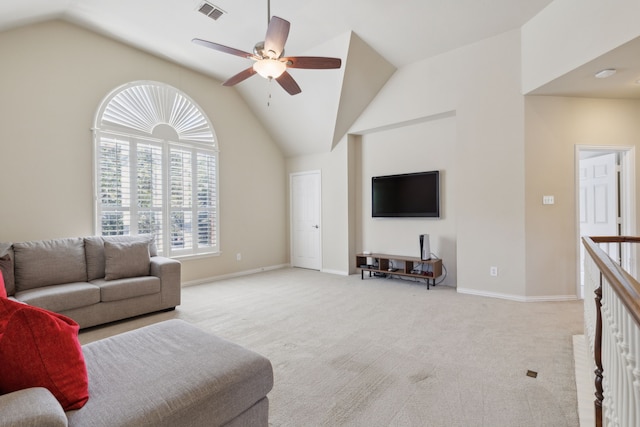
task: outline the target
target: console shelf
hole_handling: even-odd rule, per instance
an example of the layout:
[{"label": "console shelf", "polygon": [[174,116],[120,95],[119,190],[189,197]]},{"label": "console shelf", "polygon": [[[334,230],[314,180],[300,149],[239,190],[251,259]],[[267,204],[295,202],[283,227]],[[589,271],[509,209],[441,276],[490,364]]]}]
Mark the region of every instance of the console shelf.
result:
[{"label": "console shelf", "polygon": [[370,278],[374,274],[394,275],[421,279],[425,279],[427,284],[427,290],[431,284],[436,285],[436,279],[442,275],[442,259],[421,260],[421,258],[375,253],[369,254],[356,254],[356,266],[361,272],[361,279],[364,280],[364,272],[368,270]]}]

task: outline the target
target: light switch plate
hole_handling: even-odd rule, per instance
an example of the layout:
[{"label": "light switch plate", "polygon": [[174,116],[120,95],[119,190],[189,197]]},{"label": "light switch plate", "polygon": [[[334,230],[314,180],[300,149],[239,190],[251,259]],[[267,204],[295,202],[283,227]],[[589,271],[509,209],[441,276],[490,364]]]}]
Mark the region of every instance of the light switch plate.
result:
[{"label": "light switch plate", "polygon": [[554,204],[554,196],[552,195],[545,195],[547,196],[543,196],[543,204],[546,205],[550,205]]}]

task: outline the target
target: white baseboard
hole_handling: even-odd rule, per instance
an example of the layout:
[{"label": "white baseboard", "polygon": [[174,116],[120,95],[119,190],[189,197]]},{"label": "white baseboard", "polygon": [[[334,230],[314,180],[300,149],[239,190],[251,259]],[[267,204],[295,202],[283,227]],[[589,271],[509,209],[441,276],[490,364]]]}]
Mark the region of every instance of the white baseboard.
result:
[{"label": "white baseboard", "polygon": [[545,302],[549,301],[553,302],[574,301],[578,301],[578,297],[575,295],[556,295],[552,296],[546,296],[530,297],[526,297],[526,302]]},{"label": "white baseboard", "polygon": [[223,275],[209,277],[207,278],[190,281],[182,283],[182,287],[194,286],[215,281],[250,275],[267,271],[270,271],[290,267],[290,264],[281,264],[278,265],[263,267],[255,269],[242,271]]},{"label": "white baseboard", "polygon": [[542,296],[529,297],[509,294],[481,291],[473,289],[463,288],[458,287],[457,290],[458,293],[480,296],[503,299],[521,302],[545,302],[576,301],[578,298],[574,295],[564,295]]}]

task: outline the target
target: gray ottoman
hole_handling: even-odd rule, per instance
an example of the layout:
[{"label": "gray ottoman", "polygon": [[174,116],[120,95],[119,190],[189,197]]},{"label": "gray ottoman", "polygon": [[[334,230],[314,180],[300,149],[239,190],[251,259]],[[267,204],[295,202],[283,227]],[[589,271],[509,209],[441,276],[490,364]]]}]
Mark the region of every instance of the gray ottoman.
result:
[{"label": "gray ottoman", "polygon": [[66,412],[70,426],[268,426],[268,401],[266,396],[273,386],[273,370],[268,359],[251,351],[205,332],[181,320],[169,320],[82,346],[89,378],[89,401],[82,409]]}]

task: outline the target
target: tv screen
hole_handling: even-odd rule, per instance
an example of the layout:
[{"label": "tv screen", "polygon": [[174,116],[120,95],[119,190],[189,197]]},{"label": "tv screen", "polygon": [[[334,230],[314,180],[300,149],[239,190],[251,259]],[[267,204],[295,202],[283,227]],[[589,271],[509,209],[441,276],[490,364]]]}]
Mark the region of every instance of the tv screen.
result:
[{"label": "tv screen", "polygon": [[372,217],[440,217],[439,182],[439,171],[425,172],[395,175],[372,177]]}]

